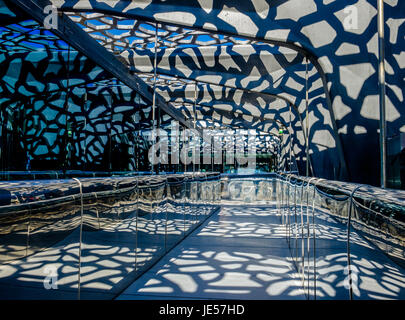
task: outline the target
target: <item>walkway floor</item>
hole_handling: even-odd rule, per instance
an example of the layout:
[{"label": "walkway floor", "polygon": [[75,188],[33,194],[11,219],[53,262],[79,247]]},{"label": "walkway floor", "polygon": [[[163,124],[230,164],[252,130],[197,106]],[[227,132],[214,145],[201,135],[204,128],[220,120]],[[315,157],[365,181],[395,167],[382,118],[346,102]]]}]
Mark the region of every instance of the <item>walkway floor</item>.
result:
[{"label": "walkway floor", "polygon": [[223,208],[206,221],[188,237],[173,249],[161,260],[125,290],[117,299],[137,299],[262,299],[305,299],[305,295],[292,260],[285,236],[285,228],[280,225],[280,218],[273,207],[256,207],[231,206]]}]

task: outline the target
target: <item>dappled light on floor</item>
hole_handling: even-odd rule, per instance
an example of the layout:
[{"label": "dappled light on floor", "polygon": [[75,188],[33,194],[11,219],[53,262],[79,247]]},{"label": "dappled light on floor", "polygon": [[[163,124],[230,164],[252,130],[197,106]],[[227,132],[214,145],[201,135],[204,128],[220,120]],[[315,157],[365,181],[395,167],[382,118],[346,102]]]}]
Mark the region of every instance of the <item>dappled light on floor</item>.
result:
[{"label": "dappled light on floor", "polygon": [[[297,262],[301,257],[301,238],[290,238],[290,249],[286,236],[288,232],[286,226],[281,224],[281,217],[274,206],[261,207],[239,206],[223,206],[220,212],[215,214],[146,273],[128,287],[118,299],[272,299],[313,299],[315,289],[317,299],[349,299],[349,292],[347,288],[347,277],[346,226],[320,211],[317,214],[315,256],[312,246],[312,238],[308,247],[304,246],[304,270],[300,270]],[[353,278],[354,284],[353,299],[405,299],[405,272],[371,244],[356,233],[352,231],[351,246],[351,262],[357,277]]]}]

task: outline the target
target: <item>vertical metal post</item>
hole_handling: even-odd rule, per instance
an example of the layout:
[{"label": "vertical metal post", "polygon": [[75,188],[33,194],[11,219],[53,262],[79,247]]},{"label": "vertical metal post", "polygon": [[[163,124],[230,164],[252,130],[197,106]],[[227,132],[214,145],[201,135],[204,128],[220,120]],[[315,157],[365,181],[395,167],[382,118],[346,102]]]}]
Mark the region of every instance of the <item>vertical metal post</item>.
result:
[{"label": "vertical metal post", "polygon": [[108,160],[108,169],[110,176],[112,173],[112,134],[113,116],[113,112],[112,99],[111,92],[109,92],[109,99],[108,99],[110,111],[109,128],[109,141]]},{"label": "vertical metal post", "polygon": [[235,174],[236,172],[236,150],[237,152],[236,147],[236,130],[232,129],[232,136],[233,152],[234,153],[233,160],[233,168]]},{"label": "vertical metal post", "polygon": [[84,168],[88,169],[87,154],[87,136],[86,132],[87,128],[87,114],[88,116],[87,109],[87,88],[85,89],[84,102],[84,114],[86,115],[85,120],[84,129],[83,127],[84,135],[84,142],[83,159],[84,157],[83,164]]},{"label": "vertical metal post", "polygon": [[68,113],[69,94],[70,78],[70,58],[71,48],[69,44],[68,48],[67,67],[66,76],[67,80],[66,85],[66,93],[64,105],[65,121],[65,128],[64,139],[65,145],[63,146],[64,150],[64,162],[62,165],[63,175],[65,179],[66,177],[66,173],[68,165],[68,154],[69,156],[68,147],[68,142],[69,138],[68,129],[68,124],[69,120]]},{"label": "vertical metal post", "polygon": [[[315,205],[316,185],[316,181],[314,184],[312,200],[312,216],[313,236],[313,270],[314,292],[314,300],[316,300],[316,295],[317,291],[316,286],[316,271],[317,273],[316,266],[316,235],[315,216]],[[319,181],[322,180],[321,178]]]},{"label": "vertical metal post", "polygon": [[[194,84],[194,97],[193,112],[194,124],[193,122],[194,133],[195,135],[196,123],[196,110],[197,92],[197,81],[195,81]],[[196,160],[193,156],[193,173],[195,173],[195,160]],[[199,150],[198,157],[200,157],[200,148],[198,149]],[[194,146],[194,151],[196,151],[196,146]],[[194,144],[196,140],[197,139],[193,139]],[[200,141],[198,142],[200,145]],[[199,148],[200,146],[199,144]]]},{"label": "vertical metal post", "polygon": [[152,164],[151,169],[152,173],[154,172],[155,154],[156,125],[155,122],[156,114],[155,110],[156,106],[156,93],[157,71],[157,57],[158,35],[158,23],[156,23],[155,26],[155,33],[154,54],[154,78],[153,89],[152,110]]},{"label": "vertical metal post", "polygon": [[290,142],[289,155],[289,168],[290,172],[292,171],[291,167],[292,157],[292,138],[291,134],[292,130],[291,123],[291,105],[289,102],[289,138]]},{"label": "vertical metal post", "polygon": [[301,265],[302,281],[304,289],[305,291],[305,251],[304,232],[304,226],[303,209],[303,205],[304,199],[303,201],[304,189],[304,180],[302,180],[301,183],[302,183],[301,188]]},{"label": "vertical metal post", "polygon": [[278,146],[278,170],[280,173],[282,169],[281,165],[282,165],[281,161],[282,163],[282,156],[281,151],[282,145],[282,141],[281,137],[279,137]]},{"label": "vertical metal post", "polygon": [[[186,128],[184,126],[183,128],[183,135],[182,133],[183,139],[183,148],[182,148],[186,153],[187,151],[187,156],[188,154],[188,150],[185,149],[185,140],[186,140],[185,136],[185,132]],[[187,167],[185,159],[186,161],[186,154],[183,156],[185,156],[184,159],[184,173],[187,172]]]},{"label": "vertical metal post", "polygon": [[288,246],[290,246],[289,235],[290,232],[289,227],[290,218],[289,217],[289,176],[287,175],[284,181],[283,180],[284,184],[283,195],[285,220],[286,224],[286,236],[288,244]]},{"label": "vertical metal post", "polygon": [[226,149],[226,143],[227,143],[226,139],[225,134],[222,136],[223,138],[221,143],[222,147],[222,151],[221,149],[222,157],[222,169],[223,169],[222,173],[225,173],[225,168],[226,154],[226,150],[223,149]]},{"label": "vertical metal post", "polygon": [[347,213],[348,218],[347,227],[347,264],[348,268],[349,288],[349,294],[350,300],[353,300],[352,276],[351,259],[350,243],[351,227],[351,221],[353,202],[353,198],[355,193],[362,187],[364,186],[360,185],[359,184],[352,192],[349,199],[348,214]]},{"label": "vertical metal post", "polygon": [[309,114],[308,91],[308,59],[306,56],[305,58],[306,71],[305,74],[305,87],[306,95],[305,93],[306,105],[306,175],[308,178],[309,174]]},{"label": "vertical metal post", "polygon": [[210,171],[214,172],[214,137],[213,130],[211,130],[211,139],[210,137],[211,143],[211,162],[212,168],[211,168],[212,170]]},{"label": "vertical metal post", "polygon": [[[268,141],[266,137],[266,153],[269,154],[270,152],[270,144],[271,146],[270,140],[270,136]],[[249,155],[249,136],[248,138],[247,146],[248,148],[247,152]],[[269,170],[271,170],[271,157],[269,160]]]},{"label": "vertical metal post", "polygon": [[179,125],[178,129],[179,128],[177,133],[175,134],[177,134],[178,144],[178,157],[177,172],[181,173],[181,157],[180,159],[181,153],[181,128]]},{"label": "vertical metal post", "polygon": [[380,123],[379,121],[380,129],[380,182],[382,188],[386,188],[386,132],[387,134],[386,125],[386,114],[385,97],[386,93],[385,84],[385,59],[384,28],[385,24],[384,17],[384,0],[378,0],[378,28],[379,50],[379,91],[380,113]]},{"label": "vertical metal post", "polygon": [[[317,179],[315,178],[310,178],[307,184],[306,197],[306,208],[307,228],[307,275],[307,279],[308,295],[308,299],[310,299],[310,261],[309,263],[310,257],[310,237],[311,239],[310,230],[310,225],[309,204],[309,197],[310,187],[311,181]],[[314,189],[315,191],[315,187],[314,185]],[[313,227],[314,229],[314,224]],[[315,263],[314,266],[315,268]]]},{"label": "vertical metal post", "polygon": [[139,177],[136,177],[136,213],[135,232],[135,272],[137,272],[138,268],[138,264],[137,266],[138,260],[138,229],[139,211]]},{"label": "vertical metal post", "polygon": [[296,178],[294,185],[294,224],[295,242],[295,248],[294,246],[295,252],[295,263],[299,273],[298,256],[298,229],[297,207],[297,180]]},{"label": "vertical metal post", "polygon": [[[161,123],[161,109],[159,106],[157,109],[157,116],[156,123],[157,129],[160,129]],[[161,172],[161,163],[159,160],[155,168],[155,173],[158,174]],[[158,137],[155,136],[156,141]],[[159,138],[160,140],[160,137]],[[156,142],[157,144],[157,141]]]},{"label": "vertical metal post", "polygon": [[81,298],[81,258],[82,252],[83,232],[83,194],[82,185],[81,181],[77,178],[71,178],[74,180],[78,183],[79,187],[80,195],[80,203],[81,201],[80,208],[80,219],[79,240],[79,244],[78,263],[78,296],[77,296],[79,301]]}]

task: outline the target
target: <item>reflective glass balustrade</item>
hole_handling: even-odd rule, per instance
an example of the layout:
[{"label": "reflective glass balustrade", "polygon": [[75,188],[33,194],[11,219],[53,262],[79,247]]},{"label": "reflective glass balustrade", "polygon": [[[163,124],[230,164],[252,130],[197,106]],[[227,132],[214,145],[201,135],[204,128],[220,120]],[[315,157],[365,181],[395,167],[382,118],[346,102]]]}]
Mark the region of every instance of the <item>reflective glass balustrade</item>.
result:
[{"label": "reflective glass balustrade", "polygon": [[219,207],[219,202],[209,190],[217,188],[220,182],[219,174],[171,174],[127,177],[83,178],[75,179],[8,182],[0,182],[0,299],[112,299],[149,268]]}]

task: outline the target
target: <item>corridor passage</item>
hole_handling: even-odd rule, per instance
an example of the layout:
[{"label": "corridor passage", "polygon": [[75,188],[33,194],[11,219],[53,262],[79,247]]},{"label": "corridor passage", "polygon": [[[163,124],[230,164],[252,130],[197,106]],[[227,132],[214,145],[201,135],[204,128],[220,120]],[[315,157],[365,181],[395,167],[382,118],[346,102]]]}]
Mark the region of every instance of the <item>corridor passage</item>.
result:
[{"label": "corridor passage", "polygon": [[134,299],[257,299],[306,299],[295,267],[292,260],[286,239],[285,228],[281,224],[281,218],[277,215],[275,207],[261,207],[223,206],[221,210],[214,214],[148,271],[126,289],[118,298],[127,300]]},{"label": "corridor passage", "polygon": [[[265,206],[223,206],[155,265],[127,288],[117,299],[129,300],[134,299],[229,299],[256,300],[269,299],[292,300],[302,299],[337,300],[349,300],[347,262],[347,226],[320,210],[315,210],[316,222],[314,231],[316,236],[315,247],[312,237],[308,243],[290,234],[290,250],[286,238],[288,229],[282,224],[275,205]],[[351,263],[353,275],[353,299],[405,299],[405,270],[399,266],[357,232],[351,230]],[[302,253],[304,257],[305,270],[298,271]],[[304,250],[301,249],[304,242]]]}]

